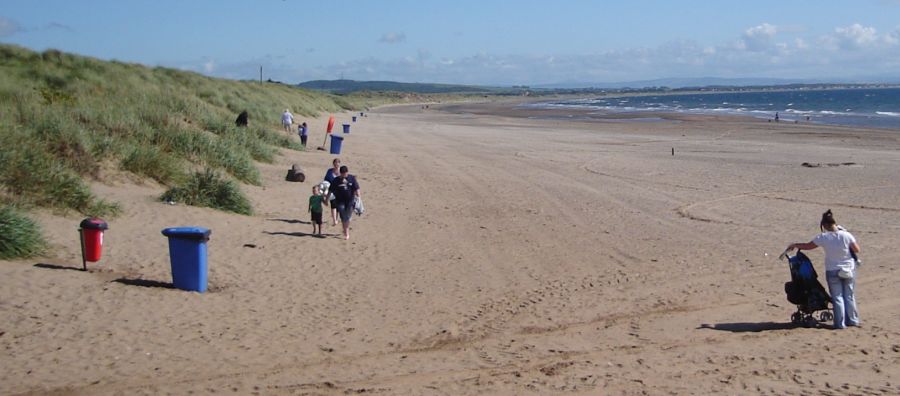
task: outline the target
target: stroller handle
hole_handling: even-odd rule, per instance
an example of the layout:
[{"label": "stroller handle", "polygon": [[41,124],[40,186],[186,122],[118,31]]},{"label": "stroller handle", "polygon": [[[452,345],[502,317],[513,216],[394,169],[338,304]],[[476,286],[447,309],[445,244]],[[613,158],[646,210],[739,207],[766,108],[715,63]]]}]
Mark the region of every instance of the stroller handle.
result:
[{"label": "stroller handle", "polygon": [[784,260],[787,256],[791,249],[787,249],[779,255],[779,260]]}]

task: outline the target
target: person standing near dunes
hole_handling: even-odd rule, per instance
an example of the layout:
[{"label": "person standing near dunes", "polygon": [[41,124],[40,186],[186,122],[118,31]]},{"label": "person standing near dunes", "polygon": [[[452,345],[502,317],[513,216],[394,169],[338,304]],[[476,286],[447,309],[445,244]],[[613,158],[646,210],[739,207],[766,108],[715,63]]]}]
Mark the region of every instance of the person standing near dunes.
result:
[{"label": "person standing near dunes", "polygon": [[293,119],[293,115],[290,113],[289,109],[286,109],[282,115],[282,121],[283,127],[286,132],[290,134],[292,130]]},{"label": "person standing near dunes", "polygon": [[854,236],[838,225],[833,216],[832,212],[828,209],[822,216],[820,223],[821,233],[808,243],[792,243],[786,248],[790,251],[794,249],[809,250],[822,246],[825,252],[825,260],[826,278],[833,305],[833,329],[843,329],[849,326],[861,326],[855,299],[855,283],[857,264],[856,254],[860,252],[860,248]]},{"label": "person standing near dunes", "polygon": [[308,123],[304,122],[299,125],[298,130],[299,135],[301,142],[305,149],[305,147],[307,143],[308,133],[307,124]]}]

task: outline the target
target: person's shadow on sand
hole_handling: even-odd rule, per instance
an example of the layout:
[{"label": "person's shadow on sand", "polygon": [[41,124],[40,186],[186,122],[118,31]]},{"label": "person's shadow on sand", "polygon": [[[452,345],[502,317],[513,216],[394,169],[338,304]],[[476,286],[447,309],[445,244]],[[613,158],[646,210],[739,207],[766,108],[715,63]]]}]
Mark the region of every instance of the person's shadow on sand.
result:
[{"label": "person's shadow on sand", "polygon": [[769,322],[749,323],[746,322],[742,323],[728,323],[706,324],[701,324],[697,329],[707,329],[725,331],[737,333],[752,332],[758,332],[776,330],[785,330],[794,329],[803,326],[790,322],[783,323]]},{"label": "person's shadow on sand", "polygon": [[312,222],[308,221],[293,219],[271,218],[270,217],[269,221],[278,221],[287,223],[292,224],[305,224],[310,225],[311,223]]},{"label": "person's shadow on sand", "polygon": [[298,237],[305,237],[324,238],[328,236],[333,236],[336,234],[317,234],[301,232],[276,232],[262,231],[266,234],[271,235],[280,235]]}]

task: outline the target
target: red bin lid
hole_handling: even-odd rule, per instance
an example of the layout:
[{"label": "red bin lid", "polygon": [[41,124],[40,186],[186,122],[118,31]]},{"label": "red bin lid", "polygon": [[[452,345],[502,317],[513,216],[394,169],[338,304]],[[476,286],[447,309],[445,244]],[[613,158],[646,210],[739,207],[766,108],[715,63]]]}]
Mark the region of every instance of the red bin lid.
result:
[{"label": "red bin lid", "polygon": [[97,218],[85,218],[80,224],[81,229],[93,229],[106,230],[109,228],[107,223],[101,219]]}]

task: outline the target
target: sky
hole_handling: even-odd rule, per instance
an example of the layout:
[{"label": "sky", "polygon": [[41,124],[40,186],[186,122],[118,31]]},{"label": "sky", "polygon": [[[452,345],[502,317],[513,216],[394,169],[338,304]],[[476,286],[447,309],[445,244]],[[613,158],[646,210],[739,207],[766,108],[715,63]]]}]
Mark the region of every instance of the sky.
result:
[{"label": "sky", "polygon": [[261,66],[264,78],[292,84],[316,79],[346,79],[486,85],[535,85],[580,82],[622,82],[666,78],[763,78],[878,81],[900,81],[900,0],[815,1],[811,0],[667,0],[596,1],[550,0],[455,0],[451,1],[401,0],[0,0],[0,42],[40,51],[52,49],[109,60],[177,68],[230,79],[258,79]]}]

